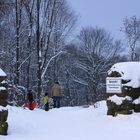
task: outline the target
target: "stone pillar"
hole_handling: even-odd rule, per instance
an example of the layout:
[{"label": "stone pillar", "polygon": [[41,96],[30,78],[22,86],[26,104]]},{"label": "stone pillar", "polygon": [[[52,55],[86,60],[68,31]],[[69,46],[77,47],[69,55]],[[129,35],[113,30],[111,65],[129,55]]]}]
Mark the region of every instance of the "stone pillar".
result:
[{"label": "stone pillar", "polygon": [[5,84],[3,84],[3,80],[6,80],[6,75],[0,68],[0,135],[7,135],[8,125],[7,121],[8,113],[8,109],[6,107],[8,103],[7,101],[8,97],[8,92],[6,86],[5,88]]}]

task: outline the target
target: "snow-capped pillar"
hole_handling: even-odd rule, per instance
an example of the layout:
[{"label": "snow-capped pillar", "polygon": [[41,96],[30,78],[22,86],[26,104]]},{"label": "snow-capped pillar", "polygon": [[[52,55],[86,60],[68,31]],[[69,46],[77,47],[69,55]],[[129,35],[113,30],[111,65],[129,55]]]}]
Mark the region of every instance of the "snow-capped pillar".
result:
[{"label": "snow-capped pillar", "polygon": [[7,135],[8,126],[7,119],[8,115],[8,111],[6,107],[8,103],[7,101],[8,97],[8,91],[6,86],[8,85],[6,84],[2,81],[6,80],[6,75],[0,68],[0,135]]}]

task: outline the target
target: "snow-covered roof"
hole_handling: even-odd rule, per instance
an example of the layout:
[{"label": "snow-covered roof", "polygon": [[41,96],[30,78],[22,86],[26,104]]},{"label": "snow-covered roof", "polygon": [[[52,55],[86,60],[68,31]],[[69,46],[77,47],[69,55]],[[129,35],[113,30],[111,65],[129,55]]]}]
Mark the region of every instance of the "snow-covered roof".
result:
[{"label": "snow-covered roof", "polygon": [[132,80],[126,84],[124,85],[129,86],[130,86],[134,88],[136,88],[140,87],[140,62],[120,62],[122,63],[118,63],[114,64],[108,72],[108,74],[110,74],[114,71],[116,71],[120,73],[122,79],[127,80]]},{"label": "snow-covered roof", "polygon": [[6,74],[0,67],[0,76],[4,76],[5,78]]}]

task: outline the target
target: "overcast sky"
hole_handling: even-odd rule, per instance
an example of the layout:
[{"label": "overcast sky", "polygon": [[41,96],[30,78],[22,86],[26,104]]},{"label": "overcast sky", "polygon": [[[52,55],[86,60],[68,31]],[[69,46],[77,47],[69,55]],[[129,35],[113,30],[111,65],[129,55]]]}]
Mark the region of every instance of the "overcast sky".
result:
[{"label": "overcast sky", "polygon": [[140,0],[67,0],[71,7],[76,13],[80,15],[79,18],[79,29],[82,25],[82,27],[87,26],[91,26],[96,27],[94,26],[102,27],[111,32],[114,37],[118,38],[122,37],[123,34],[120,31],[120,27],[122,27],[123,23],[123,19],[126,17],[134,16],[135,15],[138,17],[140,17]]}]

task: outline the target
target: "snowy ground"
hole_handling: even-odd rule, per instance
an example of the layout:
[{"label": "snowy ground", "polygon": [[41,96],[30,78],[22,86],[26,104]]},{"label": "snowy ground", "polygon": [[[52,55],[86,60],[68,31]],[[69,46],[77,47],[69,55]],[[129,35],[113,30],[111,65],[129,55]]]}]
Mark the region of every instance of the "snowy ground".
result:
[{"label": "snowy ground", "polygon": [[76,107],[65,107],[57,109],[52,109],[48,112],[43,111],[45,110],[36,109],[33,111],[26,109],[14,107],[8,107],[9,109],[9,114],[8,121],[9,125],[8,136],[0,136],[0,140],[126,140],[139,139],[140,135],[140,113],[135,114],[131,115],[120,115],[116,117],[108,116],[106,114],[107,109],[104,101],[99,103],[97,109],[92,106],[88,108]]}]

